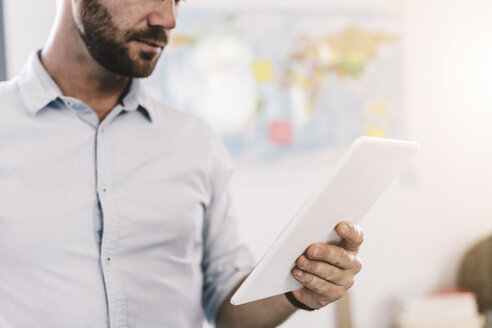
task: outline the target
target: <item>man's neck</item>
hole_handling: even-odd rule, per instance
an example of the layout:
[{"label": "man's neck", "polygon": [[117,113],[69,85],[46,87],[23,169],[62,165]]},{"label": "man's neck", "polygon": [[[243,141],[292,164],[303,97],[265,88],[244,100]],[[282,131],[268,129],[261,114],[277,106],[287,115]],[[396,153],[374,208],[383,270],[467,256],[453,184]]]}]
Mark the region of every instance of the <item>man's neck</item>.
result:
[{"label": "man's neck", "polygon": [[[58,29],[56,34],[52,35],[49,41],[42,51],[41,56],[41,62],[47,71],[62,91],[63,95],[75,98],[83,102],[94,110],[101,122],[117,104],[121,103],[122,99],[127,92],[131,82],[130,78],[114,74],[105,69],[96,62],[89,53],[85,46],[81,45],[82,39],[73,37],[75,31],[69,31],[62,29]],[[70,26],[73,30],[76,26]]]}]

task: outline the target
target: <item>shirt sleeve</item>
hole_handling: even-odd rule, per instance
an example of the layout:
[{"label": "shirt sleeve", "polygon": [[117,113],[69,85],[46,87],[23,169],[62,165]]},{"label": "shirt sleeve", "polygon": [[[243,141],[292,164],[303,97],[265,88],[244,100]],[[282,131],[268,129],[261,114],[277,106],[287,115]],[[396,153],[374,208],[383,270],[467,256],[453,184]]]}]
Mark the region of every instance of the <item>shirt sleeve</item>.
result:
[{"label": "shirt sleeve", "polygon": [[204,251],[202,263],[202,268],[204,275],[202,301],[206,317],[209,322],[214,323],[217,312],[227,296],[240,281],[252,270],[254,262],[250,251],[244,243],[240,241],[237,224],[237,216],[232,203],[229,184],[233,167],[232,161],[221,142],[217,142],[217,147],[213,162],[213,167],[210,184],[212,195],[211,200],[205,211],[205,219],[203,231]]}]

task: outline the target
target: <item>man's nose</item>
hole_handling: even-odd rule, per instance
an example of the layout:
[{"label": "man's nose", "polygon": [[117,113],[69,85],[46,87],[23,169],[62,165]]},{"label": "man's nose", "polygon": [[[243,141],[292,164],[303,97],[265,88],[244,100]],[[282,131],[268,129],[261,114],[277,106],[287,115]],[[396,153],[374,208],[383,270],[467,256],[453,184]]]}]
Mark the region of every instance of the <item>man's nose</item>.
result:
[{"label": "man's nose", "polygon": [[152,12],[149,16],[148,21],[149,25],[154,26],[158,26],[168,30],[174,29],[176,26],[177,10],[175,0],[159,0],[155,2],[155,7]]}]

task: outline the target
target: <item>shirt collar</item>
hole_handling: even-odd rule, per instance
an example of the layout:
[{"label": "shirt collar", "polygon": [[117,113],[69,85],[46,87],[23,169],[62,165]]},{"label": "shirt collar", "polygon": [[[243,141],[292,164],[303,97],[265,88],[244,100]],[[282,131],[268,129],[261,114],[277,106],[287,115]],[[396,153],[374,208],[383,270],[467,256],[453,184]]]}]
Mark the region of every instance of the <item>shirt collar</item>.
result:
[{"label": "shirt collar", "polygon": [[19,85],[21,94],[24,102],[29,112],[35,115],[53,101],[63,96],[61,91],[51,77],[44,68],[39,58],[39,52],[38,52],[30,56],[30,57],[19,77]]},{"label": "shirt collar", "polygon": [[131,83],[129,91],[123,99],[122,104],[125,110],[130,111],[141,111],[151,122],[155,121],[156,116],[153,110],[153,106],[149,103],[149,96],[144,93],[142,86],[142,81],[139,79],[133,79]]},{"label": "shirt collar", "polygon": [[[58,86],[43,66],[40,59],[40,50],[30,56],[19,77],[19,85],[22,98],[28,111],[34,115],[38,113],[52,102],[63,98],[63,94]],[[133,79],[129,91],[122,101],[124,110],[131,111],[141,111],[151,122],[155,120],[155,113],[149,103],[148,98],[144,93],[142,89],[142,82],[138,79]]]}]

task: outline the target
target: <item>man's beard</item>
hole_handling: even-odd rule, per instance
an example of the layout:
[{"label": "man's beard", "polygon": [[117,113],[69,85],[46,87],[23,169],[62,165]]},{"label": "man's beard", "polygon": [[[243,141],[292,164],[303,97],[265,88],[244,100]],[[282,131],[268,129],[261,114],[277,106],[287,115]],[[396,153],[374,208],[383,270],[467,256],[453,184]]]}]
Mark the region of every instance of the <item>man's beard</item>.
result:
[{"label": "man's beard", "polygon": [[149,76],[153,71],[160,55],[156,55],[155,53],[140,51],[137,58],[132,58],[125,43],[134,40],[143,40],[154,41],[157,43],[167,44],[168,40],[167,34],[162,28],[156,27],[150,27],[146,30],[140,31],[127,31],[123,36],[121,40],[117,40],[119,30],[114,24],[111,15],[106,7],[99,3],[99,0],[82,0],[80,15],[83,31],[79,28],[79,33],[89,52],[93,59],[110,72],[127,77],[137,78]]}]

